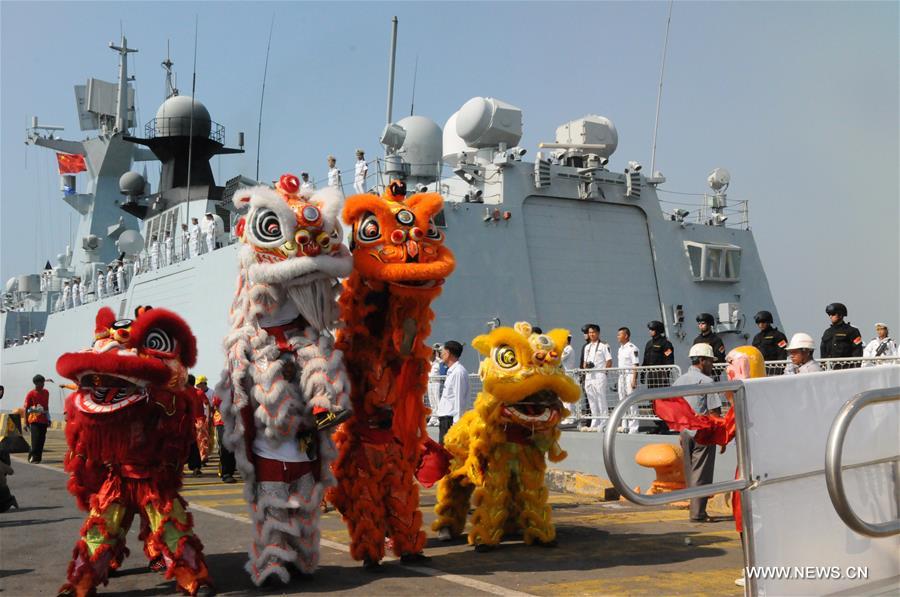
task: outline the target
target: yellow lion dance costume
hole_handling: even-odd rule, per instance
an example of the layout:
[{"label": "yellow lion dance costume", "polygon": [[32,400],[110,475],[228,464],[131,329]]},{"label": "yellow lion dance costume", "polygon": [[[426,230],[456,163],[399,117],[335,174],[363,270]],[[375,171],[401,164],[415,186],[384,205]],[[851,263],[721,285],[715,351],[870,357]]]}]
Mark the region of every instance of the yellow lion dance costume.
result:
[{"label": "yellow lion dance costume", "polygon": [[534,334],[529,323],[517,323],[514,328],[500,327],[473,340],[473,345],[484,357],[479,372],[483,385],[472,411],[467,412],[450,430],[445,439],[445,447],[453,456],[450,471],[439,483],[433,528],[444,541],[460,536],[464,529],[471,498],[474,508],[468,540],[479,551],[487,551],[499,544],[505,534],[521,531],[526,545],[554,546],[556,536],[544,480],[547,456],[552,462],[562,461],[567,455],[559,445],[559,421],[570,413],[564,406],[578,401],[580,389],[562,369],[560,358],[570,332],[557,328],[545,334]]}]

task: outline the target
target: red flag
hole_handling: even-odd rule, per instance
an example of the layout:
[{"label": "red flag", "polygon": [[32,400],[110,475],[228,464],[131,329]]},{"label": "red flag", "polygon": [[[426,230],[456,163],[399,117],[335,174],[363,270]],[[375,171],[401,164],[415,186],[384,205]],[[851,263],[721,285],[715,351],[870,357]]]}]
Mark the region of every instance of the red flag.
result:
[{"label": "red flag", "polygon": [[87,170],[85,162],[84,156],[79,154],[75,154],[57,153],[57,157],[59,172],[61,174],[76,174]]}]

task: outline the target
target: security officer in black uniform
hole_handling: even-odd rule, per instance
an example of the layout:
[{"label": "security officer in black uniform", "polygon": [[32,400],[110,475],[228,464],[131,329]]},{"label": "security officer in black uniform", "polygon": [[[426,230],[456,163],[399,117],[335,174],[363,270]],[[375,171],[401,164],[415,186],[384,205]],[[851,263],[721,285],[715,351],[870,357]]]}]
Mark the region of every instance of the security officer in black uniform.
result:
[{"label": "security officer in black uniform", "polygon": [[[666,338],[664,325],[661,321],[656,320],[648,322],[647,327],[651,336],[645,347],[641,366],[657,366],[674,364],[674,345]],[[650,389],[671,386],[670,370],[661,370],[659,371],[652,371],[642,374],[642,381],[646,383],[646,387]],[[656,424],[656,430],[649,433],[668,434],[672,433],[664,421],[658,420]]]},{"label": "security officer in black uniform", "polygon": [[709,313],[700,313],[696,319],[700,333],[693,341],[692,345],[703,343],[709,344],[712,348],[715,356],[715,362],[720,363],[725,362],[726,351],[723,340],[717,334],[712,331],[712,327],[714,324],[714,317]]},{"label": "security officer in black uniform", "polygon": [[[826,314],[830,317],[831,325],[823,334],[820,349],[820,358],[850,358],[863,356],[863,341],[860,331],[843,320],[848,314],[846,306],[841,303],[831,303],[826,308]],[[831,369],[842,369],[859,367],[860,363],[837,364]]]},{"label": "security officer in black uniform", "polygon": [[[654,320],[646,324],[650,334],[650,339],[645,346],[642,366],[657,366],[674,364],[674,347],[665,334],[665,328],[662,322]],[[655,388],[666,387],[670,385],[669,372],[664,370],[648,372],[644,380],[648,388]]]},{"label": "security officer in black uniform", "polygon": [[[773,324],[773,317],[770,311],[759,311],[755,316],[755,321],[761,331],[755,336],[752,342],[753,346],[760,350],[763,356],[765,361],[782,361],[787,359],[787,353],[786,349],[788,341],[784,333],[778,329]],[[772,366],[766,365],[766,375],[776,375],[782,373],[782,368],[777,366]]]}]

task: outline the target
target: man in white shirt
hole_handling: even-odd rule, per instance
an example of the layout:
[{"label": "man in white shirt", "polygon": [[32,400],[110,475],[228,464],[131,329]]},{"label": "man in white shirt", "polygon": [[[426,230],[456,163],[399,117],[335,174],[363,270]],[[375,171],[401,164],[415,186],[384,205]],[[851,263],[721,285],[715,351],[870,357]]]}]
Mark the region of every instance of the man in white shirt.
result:
[{"label": "man in white shirt", "polygon": [[120,292],[116,285],[116,277],[115,270],[116,266],[115,262],[111,262],[107,268],[106,281],[106,287],[108,296],[112,296]]},{"label": "man in white shirt", "polygon": [[87,303],[87,281],[80,278],[76,278],[77,290],[79,291],[73,295],[73,305],[76,307]]},{"label": "man in white shirt", "polygon": [[357,149],[356,154],[357,160],[355,165],[354,186],[354,190],[357,194],[361,194],[365,192],[365,187],[364,189],[365,182],[368,172],[368,167],[365,158],[364,151],[361,149]]},{"label": "man in white shirt", "polygon": [[102,269],[97,269],[97,276],[95,282],[95,299],[99,300],[106,297],[105,280],[105,275]]},{"label": "man in white shirt", "polygon": [[600,341],[600,327],[596,324],[587,324],[588,343],[585,347],[584,354],[584,368],[596,370],[596,372],[586,372],[584,388],[591,412],[591,421],[590,426],[582,429],[586,431],[601,431],[605,426],[609,414],[607,398],[608,382],[605,370],[612,366],[612,360],[610,350],[608,345]]},{"label": "man in white shirt", "polygon": [[[683,455],[683,462],[687,486],[693,487],[712,483],[715,463],[716,445],[701,445],[694,441],[693,432],[682,431],[680,439]],[[708,384],[714,383],[711,376],[713,363],[716,358],[711,345],[703,343],[693,344],[690,350],[691,367],[673,383],[673,386]],[[713,414],[721,417],[722,398],[716,393],[683,397],[698,415]],[[692,522],[706,522],[711,521],[706,511],[708,497],[690,499],[690,518]]]},{"label": "man in white shirt", "polygon": [[459,361],[463,348],[459,342],[451,340],[444,343],[441,353],[441,359],[448,367],[447,375],[438,405],[437,414],[439,425],[439,443],[443,444],[444,437],[451,427],[470,406],[469,401],[469,390],[468,373]]},{"label": "man in white shirt", "polygon": [[[876,337],[868,343],[863,352],[863,357],[869,358],[886,357],[894,357],[898,356],[898,349],[896,344],[889,336],[889,329],[885,323],[875,323]],[[863,363],[863,366],[872,366],[878,363],[870,361]]]},{"label": "man in white shirt", "polygon": [[189,239],[190,257],[193,258],[203,253],[203,244],[201,241],[202,232],[198,222],[198,218],[194,217],[191,219],[191,223],[189,233]]},{"label": "man in white shirt", "polygon": [[206,247],[206,251],[210,253],[214,251],[216,247],[216,223],[212,213],[208,211],[205,215],[204,229],[203,230]]},{"label": "man in white shirt", "polygon": [[561,360],[563,367],[566,372],[570,372],[577,368],[576,356],[573,348],[571,345],[571,334],[567,338],[567,343],[562,352]]},{"label": "man in white shirt", "polygon": [[175,246],[174,239],[169,231],[165,231],[164,246],[165,250],[164,254],[163,265],[167,266],[175,264]]},{"label": "man in white shirt", "polygon": [[[617,338],[619,345],[617,356],[617,366],[620,370],[618,381],[618,395],[620,401],[624,401],[634,390],[637,384],[637,370],[634,368],[640,365],[639,350],[630,340],[631,335],[629,327],[621,327],[617,332]],[[626,433],[639,433],[639,421],[635,418],[630,418],[622,430]],[[636,404],[629,408],[628,414],[633,417],[638,416],[638,405]]]},{"label": "man in white shirt", "polygon": [[124,264],[120,261],[116,269],[116,276],[117,288],[119,293],[124,293],[126,289],[126,275],[125,268]]},{"label": "man in white shirt", "polygon": [[342,191],[342,183],[340,170],[336,168],[336,158],[332,155],[327,156],[328,172],[328,186],[335,187]]},{"label": "man in white shirt", "polygon": [[314,192],[316,188],[314,182],[310,180],[308,172],[301,172],[301,181],[299,191],[300,196],[304,198],[310,198]]},{"label": "man in white shirt", "polygon": [[427,425],[433,427],[438,426],[437,411],[442,391],[443,381],[440,371],[442,363],[440,355],[443,346],[437,342],[433,347],[432,360],[429,373],[429,380],[427,386],[427,395],[428,405],[431,411],[431,415],[428,421]]},{"label": "man in white shirt", "polygon": [[160,268],[161,254],[161,247],[156,235],[154,233],[151,237],[149,252],[150,260],[150,271]]}]

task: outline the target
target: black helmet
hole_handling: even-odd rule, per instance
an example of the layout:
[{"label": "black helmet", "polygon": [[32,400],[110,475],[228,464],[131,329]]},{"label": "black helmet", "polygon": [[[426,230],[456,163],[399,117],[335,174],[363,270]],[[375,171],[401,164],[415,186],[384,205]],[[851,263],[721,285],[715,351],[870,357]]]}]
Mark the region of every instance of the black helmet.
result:
[{"label": "black helmet", "polygon": [[826,308],[826,312],[829,316],[834,315],[839,315],[843,317],[846,317],[848,313],[847,309],[845,305],[841,303],[830,303]]},{"label": "black helmet", "polygon": [[654,320],[647,323],[647,328],[656,332],[659,334],[663,334],[665,331],[664,324],[660,321]]},{"label": "black helmet", "polygon": [[760,323],[766,323],[773,324],[773,317],[771,312],[763,310],[758,312],[755,316],[755,323],[759,324]]},{"label": "black helmet", "polygon": [[696,318],[697,323],[706,323],[711,326],[714,324],[714,318],[712,314],[708,313],[700,313]]}]

